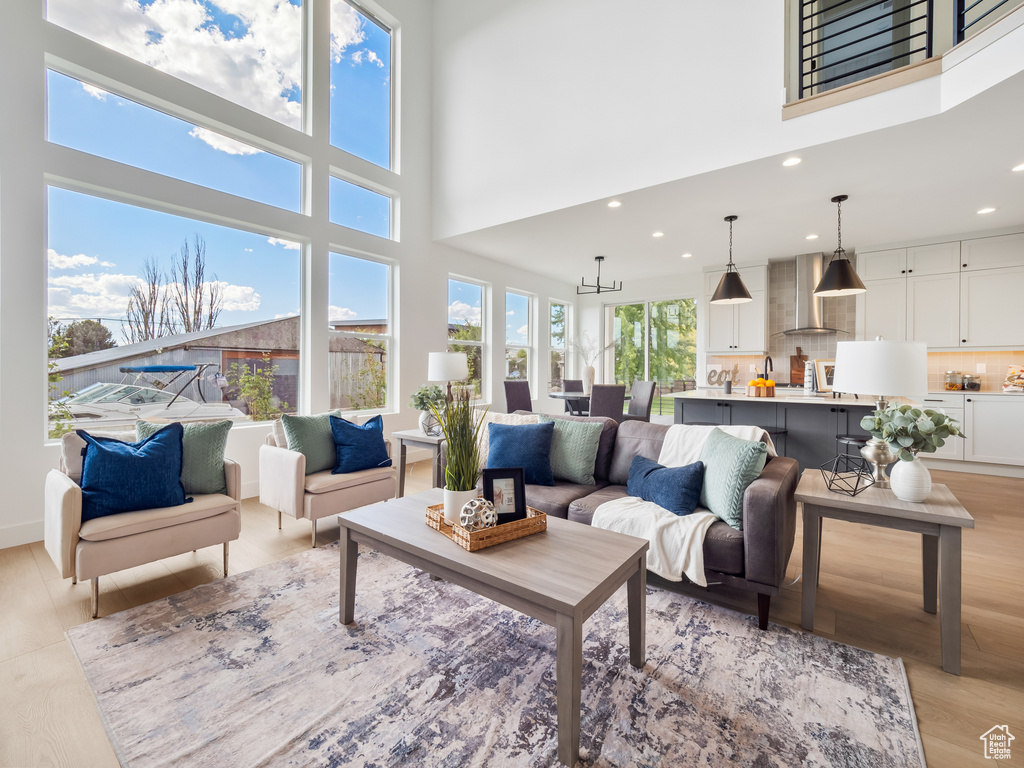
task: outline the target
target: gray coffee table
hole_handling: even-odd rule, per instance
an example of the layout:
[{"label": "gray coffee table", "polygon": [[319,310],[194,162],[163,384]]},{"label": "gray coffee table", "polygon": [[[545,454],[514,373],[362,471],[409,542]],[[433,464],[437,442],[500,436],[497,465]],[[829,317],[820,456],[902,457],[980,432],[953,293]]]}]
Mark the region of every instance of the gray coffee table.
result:
[{"label": "gray coffee table", "polygon": [[639,669],[645,664],[646,555],[648,541],[548,516],[548,530],[471,554],[425,524],[425,508],[442,502],[442,490],[435,489],[339,514],[340,536],[340,623],[349,625],[354,619],[357,560],[357,543],[365,545],[537,619],[556,628],[556,664],[558,759],[570,767],[579,759],[583,623],[625,582],[627,587],[630,663]]},{"label": "gray coffee table", "polygon": [[803,503],[803,575],[801,627],[813,632],[815,601],[818,576],[819,544],[822,518],[836,519],[922,534],[923,608],[929,613],[935,614],[937,597],[940,625],[942,668],[948,673],[959,675],[961,668],[961,530],[974,527],[974,520],[945,485],[933,484],[930,495],[921,503],[900,501],[889,488],[870,487],[853,497],[829,491],[819,469],[808,469],[803,472],[795,494],[796,500]]}]

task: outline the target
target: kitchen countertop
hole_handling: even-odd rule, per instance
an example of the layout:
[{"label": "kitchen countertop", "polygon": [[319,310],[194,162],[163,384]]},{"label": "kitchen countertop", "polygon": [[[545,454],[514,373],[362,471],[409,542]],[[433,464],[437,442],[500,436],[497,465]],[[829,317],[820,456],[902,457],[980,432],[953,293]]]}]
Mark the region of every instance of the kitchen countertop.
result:
[{"label": "kitchen countertop", "polygon": [[[768,404],[781,402],[786,403],[817,405],[846,405],[875,407],[875,398],[862,396],[858,399],[851,395],[843,395],[834,399],[829,393],[816,397],[805,397],[802,388],[785,388],[777,387],[775,397],[749,397],[745,395],[745,387],[739,392],[735,391],[728,395],[724,395],[721,389],[701,389],[668,394],[663,396],[677,398],[698,400],[737,401]],[[905,398],[889,398],[889,402],[912,402]]]}]

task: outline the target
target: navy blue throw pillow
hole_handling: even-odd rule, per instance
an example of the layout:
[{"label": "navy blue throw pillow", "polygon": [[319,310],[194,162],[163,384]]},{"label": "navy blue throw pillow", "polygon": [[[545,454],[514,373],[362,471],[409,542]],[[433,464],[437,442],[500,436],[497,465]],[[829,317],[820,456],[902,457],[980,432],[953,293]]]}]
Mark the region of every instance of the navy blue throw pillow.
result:
[{"label": "navy blue throw pillow", "polygon": [[704,475],[705,465],[700,461],[685,466],[669,468],[647,458],[638,455],[632,460],[627,481],[627,491],[628,495],[652,502],[680,516],[692,513],[699,504]]},{"label": "navy blue throw pillow", "polygon": [[554,479],[550,461],[551,446],[555,425],[553,421],[545,423],[517,425],[494,423],[489,423],[489,451],[486,465],[489,469],[498,468],[523,468],[525,484],[554,486]]},{"label": "navy blue throw pillow", "polygon": [[118,513],[146,509],[177,506],[186,503],[186,496],[181,481],[184,430],[180,423],[172,423],[162,428],[147,438],[137,442],[129,443],[107,437],[93,436],[82,430],[76,432],[85,442],[82,478],[82,521]]},{"label": "navy blue throw pillow", "polygon": [[392,467],[392,461],[388,454],[383,435],[383,421],[381,415],[374,416],[361,426],[333,415],[329,417],[336,453],[336,463],[331,474],[342,474],[381,467]]}]

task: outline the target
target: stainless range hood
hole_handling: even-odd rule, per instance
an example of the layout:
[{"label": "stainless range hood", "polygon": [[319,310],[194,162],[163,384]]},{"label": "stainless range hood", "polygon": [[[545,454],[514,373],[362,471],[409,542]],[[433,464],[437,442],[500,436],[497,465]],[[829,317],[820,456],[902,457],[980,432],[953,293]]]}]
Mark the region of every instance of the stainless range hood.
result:
[{"label": "stainless range hood", "polygon": [[781,332],[788,336],[834,334],[847,332],[825,326],[823,321],[822,300],[813,293],[823,274],[823,253],[799,254],[796,258],[796,300],[795,327]]}]

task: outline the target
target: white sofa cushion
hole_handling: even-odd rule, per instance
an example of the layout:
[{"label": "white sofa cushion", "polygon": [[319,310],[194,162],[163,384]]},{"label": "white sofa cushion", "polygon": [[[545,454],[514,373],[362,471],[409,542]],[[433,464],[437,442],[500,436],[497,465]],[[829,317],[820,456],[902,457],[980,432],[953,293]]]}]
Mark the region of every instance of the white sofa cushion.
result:
[{"label": "white sofa cushion", "polygon": [[168,527],[218,515],[236,507],[238,503],[229,496],[218,494],[194,495],[192,502],[176,506],[127,512],[105,516],[86,521],[81,526],[79,538],[90,541],[103,541]]},{"label": "white sofa cushion", "polygon": [[333,474],[328,470],[322,471],[305,476],[304,490],[308,493],[319,494],[356,486],[365,483],[394,476],[397,470],[393,467],[384,467],[380,468],[376,468],[341,474]]}]

